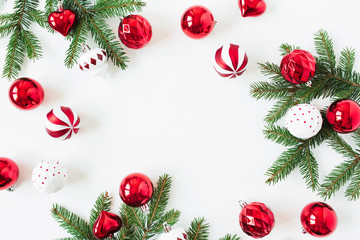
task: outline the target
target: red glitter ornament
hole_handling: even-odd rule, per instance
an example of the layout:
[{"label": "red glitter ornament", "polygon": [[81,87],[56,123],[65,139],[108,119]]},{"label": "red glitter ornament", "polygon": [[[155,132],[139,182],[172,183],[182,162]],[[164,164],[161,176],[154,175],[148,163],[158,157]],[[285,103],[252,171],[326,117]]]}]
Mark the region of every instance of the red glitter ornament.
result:
[{"label": "red glitter ornament", "polygon": [[181,21],[181,26],[184,33],[189,37],[195,39],[200,39],[205,37],[213,30],[215,23],[214,18],[210,10],[205,7],[197,5],[191,7],[186,10],[182,16]]},{"label": "red glitter ornament", "polygon": [[320,202],[313,202],[304,207],[301,214],[301,223],[305,231],[304,232],[316,237],[323,237],[328,236],[334,232],[336,228],[337,224],[337,216],[334,210],[328,205],[324,203]]},{"label": "red glitter ornament", "polygon": [[64,36],[67,36],[70,31],[72,30],[76,23],[76,15],[73,11],[68,9],[64,11],[62,3],[60,2],[58,6],[58,11],[50,13],[48,17],[48,23],[51,28],[60,33]]},{"label": "red glitter ornament", "polygon": [[257,202],[253,202],[248,204],[241,202],[242,209],[240,213],[239,218],[240,225],[243,231],[248,235],[254,238],[261,238],[268,235],[271,231],[275,224],[275,219],[273,214],[271,210],[265,204]]},{"label": "red glitter ornament", "polygon": [[121,218],[115,214],[105,211],[101,211],[101,212],[99,216],[95,222],[93,226],[93,232],[94,236],[98,239],[104,239],[115,233],[121,229],[122,223]]},{"label": "red glitter ornament", "polygon": [[152,28],[150,24],[147,19],[139,15],[129,15],[122,20],[119,25],[118,32],[119,37],[123,44],[129,48],[138,49],[143,47],[148,44],[152,37]]},{"label": "red glitter ornament", "polygon": [[238,3],[243,17],[254,17],[262,15],[265,12],[266,8],[266,3],[262,0],[239,0]]},{"label": "red glitter ornament", "polygon": [[17,182],[19,174],[19,170],[17,164],[12,160],[8,158],[2,157],[0,157],[0,190],[4,190],[7,189],[12,192],[14,188],[13,185]]},{"label": "red glitter ornament", "polygon": [[280,67],[281,73],[285,79],[292,83],[296,84],[300,84],[308,82],[314,76],[316,68],[316,61],[312,54],[306,51],[296,49],[291,52],[283,57]]},{"label": "red glitter ornament", "polygon": [[151,181],[146,175],[139,173],[134,173],[129,175],[124,178],[120,185],[119,193],[121,198],[126,205],[133,207],[139,207],[143,206],[147,204],[151,198],[153,193],[153,186]]},{"label": "red glitter ornament", "polygon": [[330,125],[336,132],[343,133],[348,133],[352,132],[356,130],[360,127],[360,107],[358,103],[354,101],[346,99],[341,99],[343,100],[338,100],[331,104],[327,110],[326,116],[327,120]]},{"label": "red glitter ornament", "polygon": [[37,82],[36,81],[29,78],[20,78],[13,82],[9,90],[9,96],[10,100],[14,105],[20,109],[25,110],[31,110],[37,107],[43,102],[44,96],[44,91],[41,85]]}]

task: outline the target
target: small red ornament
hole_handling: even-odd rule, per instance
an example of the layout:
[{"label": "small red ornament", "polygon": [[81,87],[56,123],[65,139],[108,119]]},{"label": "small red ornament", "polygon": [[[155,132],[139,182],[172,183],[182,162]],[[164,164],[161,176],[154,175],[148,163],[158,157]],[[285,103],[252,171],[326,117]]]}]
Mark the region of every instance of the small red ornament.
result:
[{"label": "small red ornament", "polygon": [[238,76],[242,75],[246,69],[247,64],[248,62],[248,58],[245,52],[240,49],[239,45],[233,44],[228,44],[221,47],[216,51],[215,55],[215,59],[214,68],[215,70],[220,76],[228,78],[235,78]]},{"label": "small red ornament", "polygon": [[360,127],[360,107],[358,103],[354,101],[346,99],[341,99],[343,100],[338,100],[331,104],[327,110],[326,114],[327,120],[330,125],[336,132],[343,133],[348,133],[352,132],[356,130]]},{"label": "small red ornament", "polygon": [[313,202],[304,207],[301,214],[301,224],[306,232],[313,236],[318,237],[323,237],[328,236],[334,232],[336,228],[337,224],[337,216],[334,210],[328,205],[324,203],[320,202]]},{"label": "small red ornament", "polygon": [[262,0],[239,0],[238,3],[243,17],[254,17],[262,15],[265,12],[266,8],[266,3]]},{"label": "small red ornament", "polygon": [[133,207],[139,207],[143,206],[147,204],[151,198],[153,193],[153,186],[151,181],[146,175],[139,173],[134,173],[125,177],[122,181],[120,185],[119,193],[121,198],[126,205]]},{"label": "small red ornament", "polygon": [[10,85],[9,94],[10,100],[14,105],[20,109],[25,110],[31,110],[38,107],[43,101],[44,97],[44,91],[41,85],[37,82],[36,81],[29,78],[20,78],[13,82],[11,86]]},{"label": "small red ornament", "polygon": [[94,236],[98,239],[104,239],[115,233],[121,229],[122,223],[121,218],[115,214],[105,211],[101,211],[101,212],[99,216],[95,222],[93,226],[93,232]]},{"label": "small red ornament", "polygon": [[182,16],[181,21],[181,26],[184,33],[189,37],[195,39],[200,39],[205,37],[213,30],[215,23],[214,18],[210,10],[205,7],[197,5],[191,7],[186,10]]},{"label": "small red ornament", "polygon": [[17,164],[12,160],[8,158],[2,157],[0,157],[0,190],[3,190],[8,189],[9,191],[13,191],[14,189],[14,184],[17,182],[19,174],[19,170]]},{"label": "small red ornament", "polygon": [[271,210],[265,204],[258,202],[253,202],[248,204],[241,202],[242,209],[240,213],[239,218],[240,225],[243,231],[248,235],[254,238],[261,238],[268,235],[274,227],[275,223],[275,219],[273,214]]},{"label": "small red ornament", "polygon": [[123,44],[129,48],[138,49],[143,47],[148,44],[152,37],[152,27],[147,19],[139,15],[129,15],[122,20],[119,25],[118,32],[119,37]]},{"label": "small red ornament", "polygon": [[72,30],[75,25],[76,21],[76,15],[73,11],[68,9],[66,10],[65,11],[61,2],[59,2],[58,6],[58,10],[55,12],[50,13],[48,17],[48,24],[49,24],[51,28],[60,33],[64,36],[67,36],[70,31]]},{"label": "small red ornament", "polygon": [[284,56],[282,60],[280,65],[281,73],[285,79],[294,84],[300,84],[308,82],[314,76],[316,68],[316,61],[312,54],[306,51],[302,50],[296,49]]}]

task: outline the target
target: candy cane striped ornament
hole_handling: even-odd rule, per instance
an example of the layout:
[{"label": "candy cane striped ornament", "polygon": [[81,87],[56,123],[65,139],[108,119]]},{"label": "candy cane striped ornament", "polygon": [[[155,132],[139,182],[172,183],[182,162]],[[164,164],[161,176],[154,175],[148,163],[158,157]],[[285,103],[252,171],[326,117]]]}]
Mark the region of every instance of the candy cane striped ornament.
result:
[{"label": "candy cane striped ornament", "polygon": [[80,119],[76,112],[72,110],[72,109],[68,107],[61,106],[51,110],[47,115],[46,128],[47,133],[52,137],[60,140],[64,140],[69,139],[71,138],[73,134],[77,134],[79,130],[80,126]]},{"label": "candy cane striped ornament", "polygon": [[[248,58],[246,52],[242,51],[239,46],[234,44],[229,44],[221,47],[216,51],[215,55],[215,59],[214,68],[215,70],[220,76],[228,78],[235,78],[238,76],[242,75],[246,69],[246,67],[248,62]],[[240,60],[242,60],[241,62],[240,64]]]}]

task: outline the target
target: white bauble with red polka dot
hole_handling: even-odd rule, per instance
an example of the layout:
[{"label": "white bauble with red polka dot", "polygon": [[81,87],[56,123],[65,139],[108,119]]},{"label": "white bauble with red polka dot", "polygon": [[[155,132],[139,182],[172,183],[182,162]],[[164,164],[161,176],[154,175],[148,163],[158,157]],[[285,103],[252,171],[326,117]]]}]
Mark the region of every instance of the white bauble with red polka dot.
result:
[{"label": "white bauble with red polka dot", "polygon": [[60,161],[56,160],[42,160],[34,169],[32,175],[32,180],[33,184],[40,192],[50,194],[48,193],[53,193],[57,192],[62,189],[65,185],[67,181],[68,175],[67,169],[62,165]]},{"label": "white bauble with red polka dot", "polygon": [[300,104],[295,106],[288,110],[285,121],[286,121],[286,126],[290,133],[297,138],[306,139],[310,138],[316,135],[321,129],[323,120],[319,109],[314,106],[310,104]]}]

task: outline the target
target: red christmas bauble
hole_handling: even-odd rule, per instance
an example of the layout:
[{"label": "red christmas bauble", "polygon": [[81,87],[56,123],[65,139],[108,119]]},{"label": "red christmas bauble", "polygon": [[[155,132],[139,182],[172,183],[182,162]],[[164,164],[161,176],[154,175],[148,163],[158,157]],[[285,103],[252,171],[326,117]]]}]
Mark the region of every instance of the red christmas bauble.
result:
[{"label": "red christmas bauble", "polygon": [[265,204],[258,202],[253,202],[244,206],[240,213],[239,218],[240,225],[243,231],[248,235],[254,238],[261,238],[268,235],[274,227],[275,223],[275,219],[273,214],[271,210]]},{"label": "red christmas bauble", "polygon": [[67,36],[70,31],[72,30],[76,23],[76,15],[73,11],[68,9],[67,10],[63,10],[61,6],[58,11],[50,13],[48,17],[48,23],[51,28],[60,33],[64,36]]},{"label": "red christmas bauble", "polygon": [[184,33],[189,37],[195,39],[200,39],[205,37],[213,30],[215,23],[214,18],[210,10],[205,7],[197,5],[191,7],[186,10],[182,16],[181,21],[181,26]]},{"label": "red christmas bauble", "polygon": [[2,157],[0,157],[0,190],[4,190],[9,188],[13,186],[16,182],[18,179],[19,174],[19,170],[17,164],[12,160],[8,158]]},{"label": "red christmas bauble", "polygon": [[10,100],[14,105],[20,109],[25,110],[31,110],[37,107],[43,102],[44,96],[44,91],[41,85],[37,82],[36,81],[29,78],[20,78],[13,82],[11,86],[10,85],[9,94]]},{"label": "red christmas bauble", "polygon": [[243,17],[253,17],[262,15],[265,12],[266,8],[266,3],[262,0],[239,0],[238,3]]},{"label": "red christmas bauble", "polygon": [[291,52],[283,57],[280,67],[281,73],[285,79],[292,83],[296,84],[300,84],[308,82],[314,76],[316,68],[316,59],[312,55],[312,54],[306,51],[296,49]]},{"label": "red christmas bauble", "polygon": [[122,20],[119,25],[118,32],[119,37],[123,44],[129,48],[138,49],[143,47],[148,44],[152,37],[152,27],[147,19],[139,15],[129,15]]},{"label": "red christmas bauble", "polygon": [[120,185],[119,193],[121,198],[126,205],[133,207],[139,207],[144,205],[148,203],[152,196],[153,192],[153,186],[151,181],[146,175],[139,173],[134,173],[125,177],[122,181]]},{"label": "red christmas bauble", "polygon": [[323,237],[327,236],[331,234],[335,231],[337,224],[337,216],[334,210],[328,205],[324,203],[320,202],[313,202],[304,207],[301,214],[301,223],[305,231],[311,235],[317,237]]},{"label": "red christmas bauble", "polygon": [[93,232],[94,236],[98,239],[104,239],[115,233],[121,229],[122,223],[121,218],[115,214],[105,211],[101,211],[100,215],[99,216],[95,222],[93,226]]},{"label": "red christmas bauble", "polygon": [[352,132],[356,130],[360,127],[360,107],[358,103],[354,101],[346,99],[341,99],[343,100],[338,100],[331,104],[327,110],[326,114],[327,120],[331,127],[336,131],[340,133],[348,133]]}]

